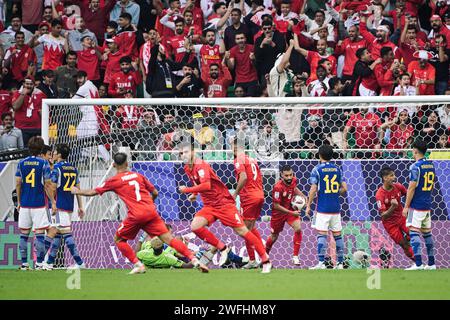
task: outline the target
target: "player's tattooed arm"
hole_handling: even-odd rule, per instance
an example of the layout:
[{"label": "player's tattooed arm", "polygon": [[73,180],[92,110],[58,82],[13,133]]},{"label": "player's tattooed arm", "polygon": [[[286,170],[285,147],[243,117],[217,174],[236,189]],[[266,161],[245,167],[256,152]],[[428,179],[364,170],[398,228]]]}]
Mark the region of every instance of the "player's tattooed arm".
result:
[{"label": "player's tattooed arm", "polygon": [[312,203],[316,195],[318,188],[317,184],[312,184],[308,195],[305,211],[306,216],[310,216],[311,206]]},{"label": "player's tattooed arm", "polygon": [[94,189],[89,189],[83,190],[76,187],[72,187],[71,192],[72,194],[77,195],[86,196],[90,197],[93,196],[97,196],[98,194],[96,190]]}]

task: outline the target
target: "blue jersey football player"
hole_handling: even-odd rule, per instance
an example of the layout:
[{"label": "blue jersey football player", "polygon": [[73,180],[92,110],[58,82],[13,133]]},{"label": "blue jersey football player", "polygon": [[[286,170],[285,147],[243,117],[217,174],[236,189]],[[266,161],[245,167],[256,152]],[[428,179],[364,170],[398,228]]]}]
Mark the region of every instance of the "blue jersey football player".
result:
[{"label": "blue jersey football player", "polygon": [[331,230],[335,239],[338,262],[335,269],[343,269],[344,253],[343,255],[344,245],[341,233],[342,228],[340,210],[340,203],[339,196],[347,191],[347,186],[343,178],[340,168],[329,162],[333,157],[334,152],[332,146],[325,144],[319,148],[319,153],[320,163],[313,169],[310,179],[311,186],[305,210],[305,214],[309,216],[311,209],[311,205],[317,193],[316,211],[313,218],[312,227],[316,229],[318,233],[318,244],[317,248],[319,261],[317,265],[310,269],[324,269],[326,268],[324,263],[328,231]]},{"label": "blue jersey football player", "polygon": [[[409,182],[403,215],[408,217],[406,225],[409,229],[410,237],[410,241],[414,254],[415,264],[406,270],[436,270],[434,255],[434,247],[433,238],[431,232],[431,214],[432,193],[435,182],[435,171],[433,163],[425,158],[427,150],[427,142],[420,140],[416,140],[412,146],[414,159],[417,161],[411,165],[409,175]],[[428,265],[424,266],[422,262],[420,233],[423,236],[428,256]]]},{"label": "blue jersey football player", "polygon": [[[45,269],[49,270],[53,269],[53,264],[62,239],[63,237],[68,248],[76,263],[72,268],[84,268],[85,266],[79,254],[72,234],[71,225],[71,216],[74,209],[74,195],[70,192],[73,186],[80,187],[78,170],[70,163],[67,160],[71,150],[69,146],[65,144],[58,144],[56,148],[54,156],[55,164],[51,174],[52,189],[56,199],[56,206],[52,207],[52,212],[55,219],[55,225],[58,231],[53,241]],[[81,220],[84,215],[82,200],[82,196],[77,196],[78,208],[78,214]]]},{"label": "blue jersey football player", "polygon": [[49,164],[47,161],[39,157],[42,151],[44,144],[42,137],[32,137],[29,141],[28,145],[30,156],[20,161],[16,173],[16,187],[18,199],[19,213],[18,225],[21,233],[19,246],[22,262],[20,269],[25,270],[29,269],[28,260],[28,239],[32,227],[35,234],[36,263],[35,269],[42,269],[46,251],[45,248],[45,231],[49,228],[51,220],[49,216],[47,195],[51,200],[51,182],[50,178],[51,172]]}]

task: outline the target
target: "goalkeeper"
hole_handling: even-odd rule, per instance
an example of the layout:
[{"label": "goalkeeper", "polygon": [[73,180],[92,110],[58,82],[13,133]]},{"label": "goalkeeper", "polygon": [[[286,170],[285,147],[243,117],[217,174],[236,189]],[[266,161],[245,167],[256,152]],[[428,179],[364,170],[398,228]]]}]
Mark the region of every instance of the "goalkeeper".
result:
[{"label": "goalkeeper", "polygon": [[164,248],[164,243],[157,237],[155,237],[150,240],[143,243],[141,249],[137,253],[137,257],[146,267],[151,268],[184,268],[189,269],[194,267],[192,263],[187,263],[176,257],[177,253],[174,249],[170,247]]}]

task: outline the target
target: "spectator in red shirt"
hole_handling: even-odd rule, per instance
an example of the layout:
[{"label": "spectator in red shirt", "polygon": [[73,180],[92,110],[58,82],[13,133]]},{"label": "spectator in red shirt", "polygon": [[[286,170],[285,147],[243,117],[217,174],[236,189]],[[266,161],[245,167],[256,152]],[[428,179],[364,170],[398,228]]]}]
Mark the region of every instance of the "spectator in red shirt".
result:
[{"label": "spectator in red shirt", "polygon": [[120,59],[125,56],[119,48],[115,37],[104,40],[107,44],[108,48],[103,55],[103,60],[107,62],[106,66],[104,79],[104,83],[109,84],[113,75],[114,74],[120,71]]},{"label": "spectator in red shirt", "polygon": [[414,56],[417,60],[410,63],[408,67],[408,72],[411,76],[411,80],[414,85],[419,87],[419,95],[434,95],[435,91],[435,68],[427,61],[432,57],[430,52],[423,50],[415,52]]},{"label": "spectator in red shirt", "polygon": [[365,48],[369,45],[366,40],[360,36],[358,27],[354,25],[348,28],[348,37],[343,40],[339,41],[335,49],[335,56],[344,55],[344,65],[342,73],[342,79],[344,82],[348,80],[352,80],[352,76],[354,67],[358,59],[356,56],[356,51],[361,48]]},{"label": "spectator in red shirt", "polygon": [[381,50],[381,63],[376,65],[374,71],[378,84],[380,88],[380,96],[388,96],[392,95],[395,80],[399,74],[399,69],[400,65],[399,61],[395,59],[394,54],[391,47],[383,47]]},{"label": "spectator in red shirt", "polygon": [[308,82],[313,82],[311,81],[317,80],[317,76],[316,71],[318,66],[321,59],[326,59],[331,62],[332,66],[332,74],[335,75],[337,74],[337,65],[336,58],[332,55],[327,53],[328,44],[324,39],[320,39],[317,43],[316,47],[317,51],[309,51],[304,49],[297,45],[297,41],[294,49],[304,56],[310,65],[311,73]]},{"label": "spectator in red shirt", "polygon": [[[198,6],[196,6],[195,0],[187,0],[184,8],[182,8],[183,13],[183,17],[185,18],[187,26],[191,26],[191,22],[196,29],[202,30],[204,22],[202,9]],[[186,12],[190,12],[192,16],[192,21],[187,22],[189,21],[188,20],[186,16]],[[199,35],[202,33],[198,33]]]},{"label": "spectator in red shirt", "polygon": [[430,17],[430,22],[432,30],[430,32],[427,38],[431,40],[430,41],[432,47],[436,47],[436,43],[435,43],[434,39],[438,34],[442,34],[446,37],[447,43],[447,48],[450,48],[450,31],[447,27],[447,26],[442,24],[442,18],[438,15],[434,15]]},{"label": "spectator in red shirt", "polygon": [[[380,128],[382,124],[380,118],[376,114],[369,112],[367,108],[361,108],[359,112],[351,116],[346,125],[343,132],[343,148],[346,149],[348,148],[348,134],[352,129],[354,130],[355,146],[356,149],[380,149],[379,134]],[[372,158],[371,152],[357,152],[356,157],[359,158]]]},{"label": "spectator in red shirt", "polygon": [[259,95],[258,75],[255,66],[255,57],[253,45],[246,44],[246,35],[242,32],[235,35],[235,40],[236,44],[225,57],[225,61],[230,69],[235,71],[235,86],[242,86],[246,92],[247,96],[256,97]]},{"label": "spectator in red shirt", "polygon": [[361,48],[356,51],[356,56],[359,58],[355,65],[353,73],[353,91],[352,95],[369,96],[373,96],[377,95],[376,91],[378,90],[378,82],[375,75],[374,70],[376,66],[381,63],[381,58],[379,58],[374,61],[372,59],[371,53],[365,48]]},{"label": "spectator in red shirt", "polygon": [[[387,149],[405,149],[409,147],[409,145],[413,138],[414,131],[414,127],[411,125],[408,110],[404,109],[399,112],[395,118],[390,121],[387,121],[380,127],[385,137],[388,130],[389,132],[389,139],[386,146]],[[405,155],[400,152],[390,152],[384,156],[395,157],[402,157]]]},{"label": "spectator in red shirt", "polygon": [[25,34],[19,30],[15,35],[16,44],[9,48],[6,53],[4,57],[4,66],[10,69],[13,79],[20,83],[23,81],[26,76],[34,76],[35,72],[35,66],[37,63],[37,58],[35,53],[32,48],[25,44]]},{"label": "spectator in red shirt", "polygon": [[208,98],[219,97],[226,97],[228,88],[231,83],[232,79],[231,75],[228,69],[225,65],[222,65],[222,73],[219,66],[216,62],[210,65],[209,74],[202,74],[202,79],[204,83],[204,90],[205,94]]},{"label": "spectator in red shirt", "polygon": [[392,48],[396,59],[400,60],[401,56],[397,46],[389,40],[389,35],[390,31],[387,25],[378,25],[376,32],[376,36],[367,30],[366,20],[367,18],[365,16],[361,16],[360,28],[360,32],[363,37],[369,42],[368,48],[372,55],[375,60],[380,58],[380,51],[382,47],[388,46]]},{"label": "spectator in red shirt", "polygon": [[109,14],[115,4],[115,0],[106,0],[103,7],[100,6],[100,0],[89,0],[79,4],[81,11],[81,15],[84,19],[86,28],[95,34],[97,38],[99,45],[103,44],[106,26],[109,19]]},{"label": "spectator in red shirt", "polygon": [[225,48],[224,41],[220,39],[220,45],[216,44],[216,34],[214,30],[204,30],[204,36],[206,40],[206,44],[200,45],[195,45],[194,47],[196,53],[199,53],[200,57],[200,61],[201,73],[209,73],[209,67],[212,63],[221,64],[222,60],[222,56],[225,52]]},{"label": "spectator in red shirt", "polygon": [[136,95],[137,86],[142,83],[142,79],[140,75],[139,71],[137,71],[137,66],[133,65],[132,67],[132,62],[131,57],[127,56],[121,58],[119,62],[121,70],[113,75],[110,82],[108,92],[111,97],[116,98],[123,98],[128,89],[129,90],[133,91],[133,95]]},{"label": "spectator in red shirt", "polygon": [[35,88],[34,83],[34,79],[31,77],[26,77],[23,86],[21,89],[14,93],[12,100],[12,105],[15,115],[15,126],[20,129],[21,129],[23,138],[24,145],[27,145],[28,141],[31,137],[41,135],[41,115],[42,99],[46,97],[41,91]]},{"label": "spectator in red shirt", "polygon": [[130,14],[125,12],[120,15],[118,22],[120,27],[119,31],[116,36],[116,41],[118,42],[119,48],[123,51],[124,55],[130,56],[133,61],[137,59],[139,55],[138,50],[138,35],[141,41],[143,40],[141,34],[137,30],[135,26],[131,24],[132,18]]},{"label": "spectator in red shirt", "polygon": [[[116,111],[117,125],[119,129],[136,129],[140,119],[145,110],[142,106],[130,105],[121,105]],[[127,90],[124,96],[124,98],[130,99],[134,98],[133,92],[131,90]]]},{"label": "spectator in red shirt", "polygon": [[414,25],[409,24],[409,17],[407,22],[404,26],[399,42],[400,46],[400,51],[404,61],[404,64],[408,67],[409,63],[415,60],[413,56],[414,52],[423,49],[425,46],[425,42],[417,38],[417,31]]},{"label": "spectator in red shirt", "polygon": [[[183,17],[178,17],[174,20],[175,28],[175,36],[171,37],[167,40],[167,45],[170,52],[174,57],[174,61],[180,63],[183,59],[185,55],[186,50],[185,46],[185,42],[190,40],[185,38],[184,29],[185,31],[185,21]],[[191,63],[195,57],[192,53],[188,62]]]},{"label": "spectator in red shirt", "polygon": [[93,40],[90,36],[85,36],[81,38],[81,42],[83,50],[77,52],[78,65],[78,69],[86,72],[88,76],[88,80],[95,82],[93,83],[100,81],[100,75],[99,68],[100,64],[101,54],[98,48],[95,44]]}]

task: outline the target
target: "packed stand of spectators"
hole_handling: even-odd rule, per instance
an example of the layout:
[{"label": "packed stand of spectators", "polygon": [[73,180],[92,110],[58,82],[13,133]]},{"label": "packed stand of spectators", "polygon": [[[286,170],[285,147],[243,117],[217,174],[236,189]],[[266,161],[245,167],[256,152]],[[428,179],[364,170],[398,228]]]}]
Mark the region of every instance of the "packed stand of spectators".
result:
[{"label": "packed stand of spectators", "polygon": [[[0,59],[2,66],[0,77],[0,111],[2,122],[0,129],[0,150],[21,149],[33,135],[41,135],[41,108],[43,99],[72,98],[104,98],[271,97],[411,95],[443,95],[449,93],[450,23],[450,0],[234,0],[222,2],[218,0],[0,0]],[[450,141],[450,106],[390,107],[379,109],[331,109],[326,107],[312,110],[281,109],[277,111],[234,112],[224,107],[122,106],[81,106],[78,111],[65,106],[51,111],[50,138],[55,139],[90,139],[100,136],[109,136],[105,141],[96,140],[104,160],[112,141],[139,151],[171,151],[183,132],[190,132],[205,149],[215,150],[228,146],[228,137],[245,130],[248,141],[255,140],[259,153],[269,157],[280,156],[270,151],[273,145],[286,149],[316,149],[324,140],[341,149],[387,149],[381,153],[354,151],[351,156],[362,158],[406,156],[395,149],[406,149],[415,137],[426,138],[433,148],[447,148]],[[286,158],[315,157],[311,152],[286,152]],[[157,154],[143,152],[138,159],[157,160]]]}]

